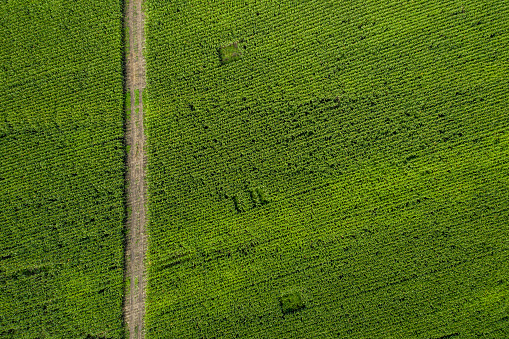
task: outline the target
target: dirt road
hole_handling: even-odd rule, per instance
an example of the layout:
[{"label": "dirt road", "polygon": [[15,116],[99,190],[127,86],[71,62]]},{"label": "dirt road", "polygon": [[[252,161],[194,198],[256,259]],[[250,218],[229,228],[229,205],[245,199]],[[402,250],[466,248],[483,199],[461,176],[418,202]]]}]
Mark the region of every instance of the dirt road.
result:
[{"label": "dirt road", "polygon": [[[126,253],[126,278],[129,282],[130,287],[125,296],[124,309],[125,318],[129,331],[129,338],[144,338],[145,288],[146,284],[145,267],[145,255],[147,247],[146,228],[146,196],[145,171],[146,165],[144,128],[143,123],[143,105],[142,94],[146,85],[145,74],[145,61],[143,56],[144,36],[144,14],[142,10],[142,0],[128,0],[125,16],[126,25],[129,29],[129,49],[126,64],[126,88],[131,97],[130,117],[127,122],[126,143],[130,146],[127,161],[128,166],[126,175],[128,207],[130,211],[127,222],[128,234]],[[135,98],[139,92],[139,99]]]}]

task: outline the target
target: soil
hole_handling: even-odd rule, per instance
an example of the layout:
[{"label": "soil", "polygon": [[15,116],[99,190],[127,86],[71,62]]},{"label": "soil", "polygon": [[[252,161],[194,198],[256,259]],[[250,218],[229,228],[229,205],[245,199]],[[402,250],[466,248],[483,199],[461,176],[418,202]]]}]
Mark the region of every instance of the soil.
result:
[{"label": "soil", "polygon": [[[125,15],[126,25],[129,29],[129,49],[126,64],[126,89],[131,95],[130,117],[126,123],[126,143],[128,147],[126,180],[127,188],[127,204],[130,211],[127,222],[128,233],[126,251],[126,278],[129,282],[130,288],[125,294],[124,311],[125,321],[129,330],[129,338],[144,338],[145,290],[146,283],[145,264],[147,246],[146,227],[146,190],[145,175],[146,163],[145,148],[146,144],[143,121],[143,91],[146,85],[145,72],[145,60],[143,55],[144,37],[144,14],[142,8],[142,0],[129,0]],[[135,100],[135,89],[139,90],[139,100]]]}]

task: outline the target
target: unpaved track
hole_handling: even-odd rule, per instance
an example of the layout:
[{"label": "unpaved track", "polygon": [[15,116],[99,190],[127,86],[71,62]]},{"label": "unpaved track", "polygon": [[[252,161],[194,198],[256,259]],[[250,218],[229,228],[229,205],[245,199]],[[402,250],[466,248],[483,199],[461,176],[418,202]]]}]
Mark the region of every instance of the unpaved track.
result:
[{"label": "unpaved track", "polygon": [[[131,96],[131,115],[127,122],[126,143],[131,146],[127,158],[127,172],[126,176],[127,188],[127,203],[130,210],[127,221],[128,235],[126,250],[126,277],[130,282],[130,288],[125,297],[124,308],[124,315],[129,331],[129,338],[144,338],[145,288],[146,284],[145,267],[145,262],[147,246],[146,227],[146,196],[145,171],[146,165],[142,94],[146,85],[145,74],[145,61],[143,56],[144,36],[144,14],[142,10],[142,0],[129,0],[125,13],[126,26],[129,27],[129,51],[126,62],[126,88]],[[139,93],[139,104],[136,106],[135,94],[137,89]]]}]

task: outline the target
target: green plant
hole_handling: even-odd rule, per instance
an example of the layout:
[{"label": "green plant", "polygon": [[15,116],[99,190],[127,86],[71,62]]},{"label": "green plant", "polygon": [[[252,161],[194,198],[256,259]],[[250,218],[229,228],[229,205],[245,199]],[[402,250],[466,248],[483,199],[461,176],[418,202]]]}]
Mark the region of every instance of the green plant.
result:
[{"label": "green plant", "polygon": [[0,296],[0,337],[15,338],[85,338],[87,334],[98,337],[121,338],[123,332],[122,317],[124,237],[125,208],[124,203],[124,107],[129,108],[129,100],[123,93],[123,49],[122,28],[123,10],[120,1],[106,0],[98,2],[74,1],[47,2],[23,0],[0,2],[0,164]]},{"label": "green plant", "polygon": [[242,54],[237,42],[234,42],[226,46],[222,46],[219,48],[219,52],[221,63],[224,64],[240,59]]},{"label": "green plant", "polygon": [[286,293],[282,295],[279,299],[281,309],[284,314],[292,313],[297,311],[300,310],[305,307],[304,303],[301,296],[300,292],[289,292],[291,293]]},{"label": "green plant", "polygon": [[134,95],[135,99],[134,107],[135,105],[136,109],[139,105],[140,99],[139,89],[137,88],[136,87]]},{"label": "green plant", "polygon": [[[507,290],[507,251],[502,240],[507,238],[508,210],[508,125],[506,104],[508,97],[506,59],[509,48],[506,36],[508,5],[493,0],[465,3],[464,14],[455,1],[381,2],[296,1],[229,3],[147,1],[147,44],[146,55],[150,108],[145,117],[148,147],[149,255],[146,325],[147,338],[187,337],[348,338],[439,338],[459,333],[463,336],[507,337],[507,323],[499,295],[488,302],[473,302],[495,287]],[[298,286],[305,307],[292,316],[281,316],[280,292],[288,286]],[[243,59],[215,68],[222,58],[218,43],[236,40]],[[183,242],[193,249],[193,255],[175,256]]]}]

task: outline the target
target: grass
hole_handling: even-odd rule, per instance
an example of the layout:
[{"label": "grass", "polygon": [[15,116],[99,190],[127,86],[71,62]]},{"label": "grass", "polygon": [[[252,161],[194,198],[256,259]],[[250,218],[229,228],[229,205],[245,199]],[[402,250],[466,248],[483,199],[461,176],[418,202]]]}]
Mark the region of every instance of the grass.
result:
[{"label": "grass", "polygon": [[148,108],[147,93],[146,89],[143,89],[142,92],[142,98],[144,111],[146,112]]},{"label": "grass", "polygon": [[219,56],[220,54],[221,63],[224,64],[232,62],[237,60],[240,59],[242,54],[237,42],[235,42],[225,46],[223,46],[219,48]]},{"label": "grass", "polygon": [[139,107],[139,99],[140,101],[139,93],[139,89],[135,89],[135,104],[134,104],[136,108]]}]

